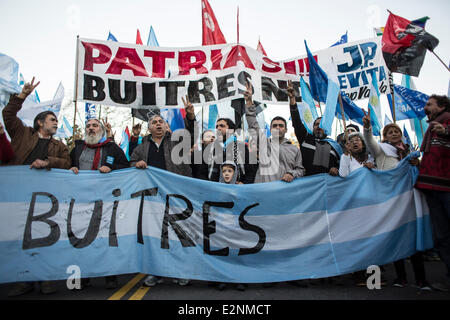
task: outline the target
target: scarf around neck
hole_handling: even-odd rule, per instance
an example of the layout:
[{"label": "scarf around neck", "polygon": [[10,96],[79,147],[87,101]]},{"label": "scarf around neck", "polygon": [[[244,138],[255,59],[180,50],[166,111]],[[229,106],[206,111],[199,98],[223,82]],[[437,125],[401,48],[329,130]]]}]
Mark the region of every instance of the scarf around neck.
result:
[{"label": "scarf around neck", "polygon": [[92,170],[97,170],[100,160],[100,151],[103,146],[112,141],[113,140],[107,139],[102,142],[100,142],[96,144],[86,144],[88,143],[84,142],[84,148],[88,147],[88,148],[92,149],[96,149],[92,167]]}]

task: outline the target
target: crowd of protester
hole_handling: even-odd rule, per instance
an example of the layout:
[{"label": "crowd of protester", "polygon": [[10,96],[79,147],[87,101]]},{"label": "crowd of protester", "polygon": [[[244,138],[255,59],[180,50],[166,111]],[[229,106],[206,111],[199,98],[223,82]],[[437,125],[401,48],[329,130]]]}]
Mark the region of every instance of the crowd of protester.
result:
[{"label": "crowd of protester", "polygon": [[[54,138],[58,122],[56,115],[51,111],[41,112],[35,118],[33,127],[25,126],[17,116],[25,99],[39,85],[32,82],[24,85],[21,93],[12,96],[2,113],[5,126],[0,125],[0,165],[27,165],[35,169],[60,168],[70,170],[76,175],[81,170],[96,170],[105,174],[115,170],[131,167],[144,170],[150,166],[189,177],[229,184],[245,184],[281,181],[288,183],[303,177],[324,173],[345,178],[355,170],[391,170],[411,152],[411,147],[403,142],[401,128],[395,123],[386,125],[382,131],[381,143],[375,140],[372,133],[370,113],[365,113],[363,120],[363,134],[357,125],[348,125],[344,133],[337,137],[338,142],[328,137],[320,126],[321,117],[315,120],[312,133],[309,133],[302,121],[298,110],[292,83],[288,83],[289,106],[292,123],[299,148],[286,139],[287,121],[281,117],[274,117],[270,124],[271,138],[261,135],[251,136],[248,143],[241,141],[235,131],[235,123],[229,118],[219,118],[216,122],[216,131],[203,131],[199,145],[194,141],[196,122],[193,104],[183,99],[186,111],[185,126],[190,136],[190,163],[172,161],[172,151],[180,141],[171,141],[172,133],[166,122],[159,113],[149,114],[148,122],[149,134],[144,137],[140,135],[141,128],[139,124],[133,127],[129,146],[130,162],[112,137],[110,124],[93,118],[86,122],[84,140],[77,140],[70,152],[64,143]],[[421,160],[411,157],[410,164],[419,167],[419,176],[415,187],[424,193],[429,207],[435,248],[447,269],[447,283],[429,285],[426,279],[423,252],[417,252],[411,258],[416,284],[422,290],[434,289],[448,291],[450,283],[450,102],[447,96],[431,95],[425,107],[429,125],[420,150],[423,154]],[[248,84],[244,96],[248,127],[257,133],[260,128],[256,119],[256,106],[252,99],[252,85]],[[391,282],[395,286],[402,287],[408,285],[404,259],[394,262],[397,278]],[[15,283],[9,294],[14,297],[34,290],[34,282]],[[149,274],[144,281],[144,286],[153,286],[164,281],[162,277]],[[42,293],[47,294],[55,292],[54,282],[42,281],[39,286]],[[107,288],[117,288],[117,276],[109,276],[105,278]],[[190,279],[173,279],[181,286],[190,284]],[[221,291],[226,288],[226,283],[209,283]],[[289,282],[300,287],[307,286],[307,280]],[[245,290],[247,284],[237,284],[237,290]],[[357,283],[362,282],[361,273],[355,273]],[[88,279],[82,280],[83,287],[88,286]],[[5,129],[11,139],[10,143],[6,137]]]}]

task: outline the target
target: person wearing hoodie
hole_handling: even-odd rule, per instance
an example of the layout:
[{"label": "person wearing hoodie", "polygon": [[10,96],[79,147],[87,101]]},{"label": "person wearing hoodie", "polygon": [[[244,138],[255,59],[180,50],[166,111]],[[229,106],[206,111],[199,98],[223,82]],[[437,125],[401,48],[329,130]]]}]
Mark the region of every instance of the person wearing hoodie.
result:
[{"label": "person wearing hoodie", "polygon": [[[238,181],[239,177],[239,170],[237,166],[233,161],[227,160],[220,166],[220,172],[219,183],[232,184],[244,184]],[[226,288],[227,284],[222,282],[214,282],[210,281],[208,285],[214,287],[218,290],[222,291]],[[247,284],[241,283],[236,284],[236,289],[240,291],[245,291]]]}]

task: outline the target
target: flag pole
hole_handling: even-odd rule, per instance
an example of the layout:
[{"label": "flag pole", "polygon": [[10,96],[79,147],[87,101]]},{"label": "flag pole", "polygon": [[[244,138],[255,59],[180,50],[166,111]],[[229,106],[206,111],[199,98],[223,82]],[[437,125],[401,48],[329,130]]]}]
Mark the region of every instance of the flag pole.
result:
[{"label": "flag pole", "polygon": [[237,6],[237,44],[239,44],[239,6]]},{"label": "flag pole", "polygon": [[[391,90],[392,102],[392,113],[394,125],[396,123],[395,106],[394,84],[393,83],[393,75],[389,70],[388,75],[388,83]],[[391,80],[392,78],[392,82]]]},{"label": "flag pole", "polygon": [[348,134],[346,129],[346,125],[345,116],[343,105],[341,94],[341,92],[340,91],[338,96],[341,112],[344,128],[344,134],[345,140],[347,140],[347,136]]},{"label": "flag pole", "polygon": [[[420,120],[417,122],[419,122],[422,135],[423,138],[424,136],[423,126],[421,120],[422,119],[417,119]],[[417,134],[416,137],[417,139]]]},{"label": "flag pole", "polygon": [[448,71],[450,72],[450,69],[442,60],[433,50],[428,50],[430,51],[435,55],[438,60],[442,63],[447,70]]},{"label": "flag pole", "polygon": [[76,54],[75,73],[75,80],[74,87],[75,85],[74,94],[74,111],[73,130],[73,136],[75,140],[75,130],[76,122],[77,106],[78,86],[78,66],[79,46],[79,35],[77,35],[76,46]]},{"label": "flag pole", "polygon": [[396,123],[395,105],[395,96],[394,92],[391,92],[392,98],[393,109],[392,111],[394,112],[392,112],[394,124]]}]

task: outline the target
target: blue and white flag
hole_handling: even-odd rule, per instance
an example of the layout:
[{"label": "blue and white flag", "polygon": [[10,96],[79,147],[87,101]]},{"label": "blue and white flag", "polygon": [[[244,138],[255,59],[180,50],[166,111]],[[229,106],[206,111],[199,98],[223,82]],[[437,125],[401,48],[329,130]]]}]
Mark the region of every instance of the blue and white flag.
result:
[{"label": "blue and white flag", "polygon": [[0,108],[4,107],[8,103],[10,95],[15,93],[19,93],[21,90],[21,88],[17,82],[18,80],[18,70],[19,66],[17,62],[12,58],[4,54],[0,53]]},{"label": "blue and white flag", "polygon": [[300,86],[301,92],[302,102],[297,104],[299,111],[301,119],[307,130],[312,135],[314,122],[318,117],[316,109],[314,100],[308,87],[302,76],[300,78]]},{"label": "blue and white flag", "polygon": [[404,143],[408,144],[412,149],[413,145],[411,141],[410,137],[406,129],[405,125],[403,125],[403,137]]},{"label": "blue and white flag", "polygon": [[[421,119],[415,117],[409,120],[411,124],[410,125],[413,129],[416,135],[419,147],[420,146],[421,146],[423,140],[423,136],[426,131],[428,128],[427,116]],[[416,87],[410,75],[402,75],[402,86],[407,88],[410,89],[417,91]]]},{"label": "blue and white flag", "polygon": [[338,97],[340,93],[340,89],[339,82],[337,77],[336,68],[332,60],[329,66],[327,74],[328,80],[327,90],[326,105],[319,127],[323,129],[326,135],[330,135],[332,130],[332,126],[335,116],[337,108],[338,101]]},{"label": "blue and white flag", "polygon": [[340,40],[332,45],[331,47],[346,43],[348,42],[348,32],[347,30],[345,34],[341,36]]},{"label": "blue and white flag", "polygon": [[55,137],[64,138],[68,138],[72,136],[73,134],[73,129],[69,123],[65,116],[64,115],[60,128],[58,128],[57,132],[55,135]]},{"label": "blue and white flag", "polygon": [[370,87],[370,94],[368,104],[368,109],[371,113],[371,119],[373,135],[376,136],[380,136],[382,116],[381,115],[380,94],[378,89],[378,85],[376,80],[376,76],[372,73],[372,79]]},{"label": "blue and white flag", "polygon": [[174,131],[178,129],[182,129],[185,128],[185,125],[183,116],[181,112],[181,109],[169,108],[171,109],[161,109],[160,112],[161,117],[169,124],[171,130]]},{"label": "blue and white flag", "polygon": [[85,120],[86,122],[91,119],[97,119],[96,106],[96,105],[89,103],[85,103]]},{"label": "blue and white flag", "polygon": [[110,32],[109,32],[107,40],[110,41],[118,42],[115,36]]},{"label": "blue and white flag", "polygon": [[156,37],[156,35],[152,26],[150,26],[149,36],[148,37],[147,46],[159,47],[159,45],[158,41]]},{"label": "blue and white flag", "polygon": [[386,113],[384,119],[384,126],[389,125],[387,124],[393,123],[393,122]]},{"label": "blue and white flag", "polygon": [[306,40],[304,42],[307,53],[309,68],[309,84],[311,89],[311,93],[314,99],[317,101],[325,102],[327,97],[328,81],[327,74],[323,70],[318,64],[314,58],[307,45]]},{"label": "blue and white flag", "polygon": [[[429,96],[423,93],[401,86],[394,84],[395,108],[395,112],[396,120],[404,120],[409,119],[416,118],[423,119],[426,115],[424,109],[425,105],[429,98]],[[387,95],[389,102],[391,111],[393,114],[392,105],[392,99],[389,94]]]},{"label": "blue and white flag", "polygon": [[208,130],[215,130],[215,127],[216,121],[218,118],[218,108],[216,104],[212,105],[209,105],[208,120]]},{"label": "blue and white flag", "polygon": [[409,164],[407,156],[394,170],[382,171],[360,168],[344,178],[322,174],[296,179],[290,183],[280,181],[249,185],[230,185],[186,177],[152,167],[145,170],[130,168],[103,174],[87,170],[75,175],[68,170],[54,169],[47,171],[31,169],[26,166],[0,167],[0,258],[0,283],[67,279],[67,266],[76,265],[82,270],[82,277],[98,277],[117,274],[140,273],[169,277],[223,282],[248,283],[271,282],[330,277],[366,269],[369,265],[384,265],[410,256],[419,250],[433,248],[430,219],[424,196],[413,187],[419,170]]},{"label": "blue and white flag", "polygon": [[128,127],[126,127],[126,128],[122,133],[122,141],[121,139],[120,147],[123,151],[128,161],[129,159],[130,161],[129,156],[129,147],[130,139],[127,133],[128,129]]},{"label": "blue and white flag", "polygon": [[65,93],[64,92],[64,87],[61,82],[58,87],[52,100],[42,102],[38,103],[33,95],[29,95],[23,104],[21,109],[17,115],[27,126],[33,126],[34,119],[37,114],[44,111],[51,111],[58,117]]}]

